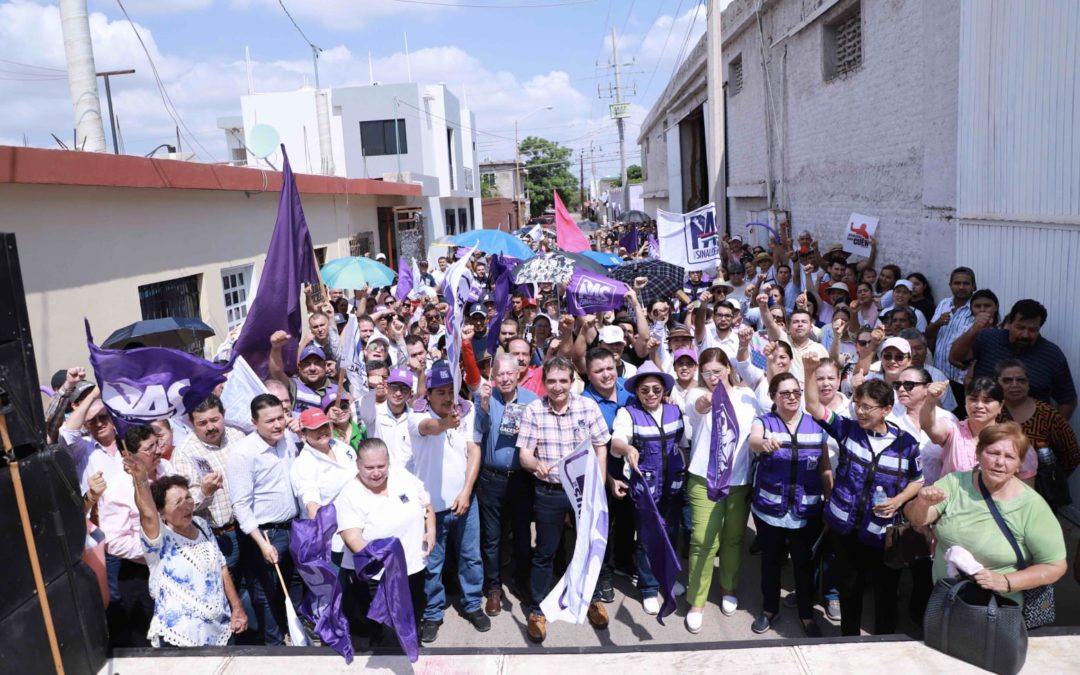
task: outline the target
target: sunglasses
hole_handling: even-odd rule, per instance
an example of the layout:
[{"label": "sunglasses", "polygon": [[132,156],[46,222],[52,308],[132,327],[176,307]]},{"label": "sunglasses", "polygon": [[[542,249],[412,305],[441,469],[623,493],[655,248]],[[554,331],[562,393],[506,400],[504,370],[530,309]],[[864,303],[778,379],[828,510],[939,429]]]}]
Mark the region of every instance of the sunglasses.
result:
[{"label": "sunglasses", "polygon": [[1016,384],[1021,385],[1028,384],[1029,380],[1027,377],[1021,377],[1003,377],[999,378],[1002,385],[1011,385]]},{"label": "sunglasses", "polygon": [[881,360],[884,361],[898,362],[903,361],[908,357],[907,355],[899,352],[890,352],[881,354]]},{"label": "sunglasses", "polygon": [[912,381],[895,381],[892,385],[892,389],[898,392],[902,389],[907,392],[911,392],[915,387],[922,386],[926,386],[927,383]]},{"label": "sunglasses", "polygon": [[856,343],[860,346],[865,347],[870,345],[872,341],[868,340],[858,339]]},{"label": "sunglasses", "polygon": [[389,386],[389,391],[397,393],[411,393],[412,389],[406,385],[398,383],[394,383]]},{"label": "sunglasses", "polygon": [[661,386],[656,386],[652,387],[641,387],[637,390],[640,395],[662,395],[665,393],[665,389]]},{"label": "sunglasses", "polygon": [[96,417],[86,419],[84,423],[89,424],[103,425],[110,421],[110,417],[106,412],[102,412],[95,416]]},{"label": "sunglasses", "polygon": [[777,391],[777,396],[783,398],[799,398],[802,394],[802,390],[788,390],[786,391]]}]

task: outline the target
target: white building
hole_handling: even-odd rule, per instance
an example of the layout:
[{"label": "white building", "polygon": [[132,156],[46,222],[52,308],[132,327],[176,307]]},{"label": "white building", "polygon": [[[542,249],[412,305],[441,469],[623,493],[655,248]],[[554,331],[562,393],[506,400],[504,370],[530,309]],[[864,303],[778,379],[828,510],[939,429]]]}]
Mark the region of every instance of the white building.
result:
[{"label": "white building", "polygon": [[336,176],[420,184],[422,195],[422,236],[406,241],[402,227],[396,224],[392,213],[379,214],[377,247],[394,258],[399,249],[425,251],[437,237],[482,227],[474,115],[444,85],[402,84],[344,87],[322,90],[328,95],[330,156],[325,157],[321,149],[317,109],[317,90],[307,87],[294,91],[241,96],[242,117],[218,120],[231,149],[237,147],[237,138],[244,138],[244,162],[249,166],[280,167],[280,151],[275,149],[263,158],[255,153],[263,152],[259,136],[270,127],[287,149],[295,172],[320,174],[330,164]]}]

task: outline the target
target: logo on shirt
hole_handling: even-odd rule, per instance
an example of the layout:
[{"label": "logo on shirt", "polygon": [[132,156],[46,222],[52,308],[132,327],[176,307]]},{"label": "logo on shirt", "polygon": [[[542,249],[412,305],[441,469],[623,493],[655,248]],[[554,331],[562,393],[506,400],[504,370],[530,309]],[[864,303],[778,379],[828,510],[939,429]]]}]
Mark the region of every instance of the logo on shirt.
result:
[{"label": "logo on shirt", "polygon": [[409,503],[409,499],[407,495],[402,493],[399,497],[400,501],[404,504],[405,504]]}]

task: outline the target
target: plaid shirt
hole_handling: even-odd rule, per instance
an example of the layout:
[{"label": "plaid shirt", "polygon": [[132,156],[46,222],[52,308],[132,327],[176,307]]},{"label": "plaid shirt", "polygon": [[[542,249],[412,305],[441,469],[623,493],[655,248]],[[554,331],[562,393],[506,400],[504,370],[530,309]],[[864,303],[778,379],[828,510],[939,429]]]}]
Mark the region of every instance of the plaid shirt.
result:
[{"label": "plaid shirt", "polygon": [[[230,427],[225,427],[225,443],[220,447],[206,444],[193,433],[189,434],[180,446],[175,449],[171,459],[174,472],[187,478],[191,487],[191,494],[195,503],[195,513],[208,519],[213,528],[225,527],[233,522],[233,514],[228,491],[228,477],[225,468],[225,459],[229,448],[245,438],[245,433]],[[203,458],[222,476],[223,486],[208,499],[203,496],[200,485],[203,474],[199,470],[194,461],[195,457]]]},{"label": "plaid shirt", "polygon": [[591,439],[592,446],[604,446],[610,441],[610,433],[596,401],[571,393],[569,401],[562,413],[552,411],[548,397],[530,403],[523,412],[518,435],[517,447],[535,455],[537,459],[552,467],[546,481],[556,484],[560,482],[557,464],[564,457],[568,455],[585,439]]},{"label": "plaid shirt", "polygon": [[941,371],[953,381],[963,383],[966,372],[952,365],[949,360],[949,352],[955,340],[968,331],[974,323],[975,318],[970,309],[970,300],[960,307],[954,308],[952,296],[941,301],[938,305],[931,321],[937,321],[945,312],[952,312],[950,323],[940,327],[936,339],[934,351],[933,365]]}]

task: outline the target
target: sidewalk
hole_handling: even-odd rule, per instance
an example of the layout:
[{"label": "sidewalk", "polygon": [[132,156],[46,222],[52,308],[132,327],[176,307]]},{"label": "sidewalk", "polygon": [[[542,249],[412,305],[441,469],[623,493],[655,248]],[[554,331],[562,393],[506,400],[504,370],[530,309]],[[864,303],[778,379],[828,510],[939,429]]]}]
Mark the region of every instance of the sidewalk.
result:
[{"label": "sidewalk", "polygon": [[[338,655],[324,655],[320,650],[298,649],[289,657],[287,648],[274,649],[269,655],[128,657],[114,659],[101,671],[103,675],[189,675],[193,673],[213,673],[217,675],[239,675],[256,672],[322,675],[356,672],[361,669],[385,673],[466,673],[480,675],[536,675],[594,673],[601,669],[613,672],[688,673],[721,672],[729,667],[744,675],[759,673],[771,675],[857,673],[878,674],[885,670],[895,672],[915,668],[921,674],[939,673],[953,675],[985,672],[928,648],[916,641],[878,641],[872,637],[849,641],[827,640],[823,643],[762,647],[747,647],[704,649],[691,646],[684,650],[633,652],[531,653],[520,649],[508,654],[423,654],[415,665],[402,656],[358,656],[350,666]],[[1075,673],[1080,659],[1080,636],[1065,635],[1031,638],[1024,673]]]}]

